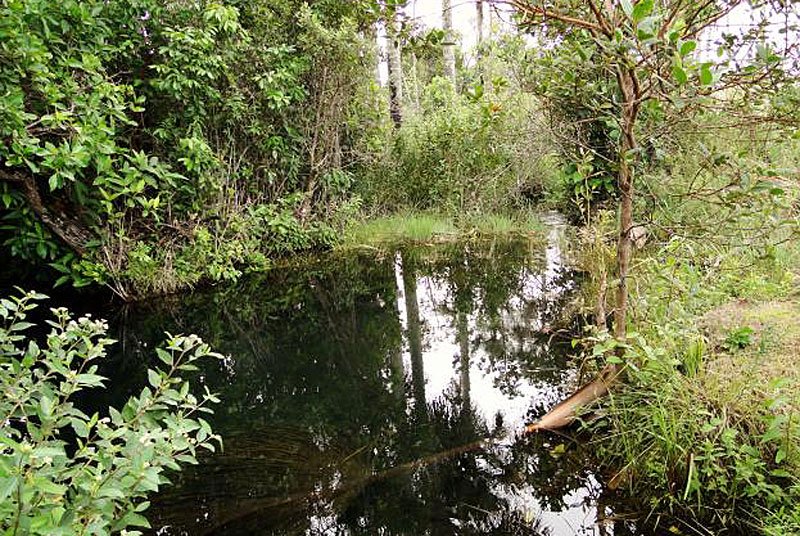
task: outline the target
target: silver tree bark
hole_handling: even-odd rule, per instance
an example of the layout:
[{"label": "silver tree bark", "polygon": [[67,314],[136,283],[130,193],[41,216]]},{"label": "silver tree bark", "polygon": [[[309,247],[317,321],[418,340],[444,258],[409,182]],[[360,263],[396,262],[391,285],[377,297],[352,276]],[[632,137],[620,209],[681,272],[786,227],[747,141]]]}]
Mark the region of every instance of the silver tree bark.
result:
[{"label": "silver tree bark", "polygon": [[453,31],[452,0],[442,0],[442,15],[444,34],[443,50],[444,68],[445,77],[456,87],[455,49],[455,37]]}]

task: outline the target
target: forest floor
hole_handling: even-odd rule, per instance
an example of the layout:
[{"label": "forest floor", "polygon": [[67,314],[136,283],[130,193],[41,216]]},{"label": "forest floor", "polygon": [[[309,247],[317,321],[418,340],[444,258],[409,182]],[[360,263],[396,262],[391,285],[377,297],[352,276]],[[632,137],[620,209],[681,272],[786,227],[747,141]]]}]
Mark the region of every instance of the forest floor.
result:
[{"label": "forest floor", "polygon": [[752,302],[745,300],[732,301],[714,309],[705,315],[701,322],[708,334],[710,345],[715,350],[704,368],[704,373],[699,379],[703,384],[710,396],[724,403],[737,413],[746,414],[770,401],[780,402],[782,412],[800,413],[800,322],[800,298],[794,297],[784,300],[773,300],[762,302]]}]

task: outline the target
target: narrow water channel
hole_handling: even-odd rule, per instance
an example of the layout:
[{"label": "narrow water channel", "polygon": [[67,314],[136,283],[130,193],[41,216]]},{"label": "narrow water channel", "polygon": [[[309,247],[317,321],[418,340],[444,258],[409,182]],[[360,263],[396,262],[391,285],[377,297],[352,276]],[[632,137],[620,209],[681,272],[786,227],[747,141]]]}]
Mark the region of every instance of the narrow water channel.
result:
[{"label": "narrow water channel", "polygon": [[[563,222],[551,217],[546,239],[486,240],[324,256],[298,266],[247,279],[235,286],[122,309],[109,318],[119,343],[109,365],[115,391],[97,396],[96,405],[116,404],[141,386],[162,332],[197,333],[227,358],[222,362],[207,362],[196,379],[221,395],[211,426],[224,437],[224,450],[181,472],[154,500],[148,516],[158,535],[246,534],[529,534],[533,535],[634,534],[634,528],[614,514],[613,503],[580,446],[567,435],[513,436],[577,385],[575,364],[569,359],[568,308],[577,286],[565,252]],[[488,436],[503,437],[511,437],[483,449],[460,448]]]}]

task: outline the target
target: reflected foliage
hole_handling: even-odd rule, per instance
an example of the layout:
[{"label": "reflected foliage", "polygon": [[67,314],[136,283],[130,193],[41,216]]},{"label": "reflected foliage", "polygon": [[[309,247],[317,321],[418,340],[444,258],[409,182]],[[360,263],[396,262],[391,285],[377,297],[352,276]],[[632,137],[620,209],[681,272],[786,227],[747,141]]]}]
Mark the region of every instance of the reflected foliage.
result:
[{"label": "reflected foliage", "polygon": [[[589,508],[600,491],[575,444],[557,447],[566,440],[544,437],[515,439],[481,449],[479,440],[521,428],[574,386],[574,374],[564,346],[553,334],[570,294],[571,273],[542,254],[542,245],[520,240],[460,243],[390,252],[329,255],[297,267],[246,280],[233,287],[119,311],[115,321],[121,350],[114,363],[114,397],[124,397],[147,368],[147,349],[163,330],[196,332],[230,358],[200,371],[200,377],[224,402],[211,424],[225,437],[225,451],[176,476],[177,484],[155,499],[150,520],[166,534],[334,533],[346,530],[358,534],[486,533],[557,534],[538,516],[541,510],[556,512],[576,507],[566,499],[572,493],[584,494]],[[506,404],[524,407],[517,414],[504,410]],[[493,397],[500,401],[497,410],[484,402]],[[97,396],[91,403],[104,405],[113,402]],[[417,308],[416,321],[407,306],[413,301]]]}]

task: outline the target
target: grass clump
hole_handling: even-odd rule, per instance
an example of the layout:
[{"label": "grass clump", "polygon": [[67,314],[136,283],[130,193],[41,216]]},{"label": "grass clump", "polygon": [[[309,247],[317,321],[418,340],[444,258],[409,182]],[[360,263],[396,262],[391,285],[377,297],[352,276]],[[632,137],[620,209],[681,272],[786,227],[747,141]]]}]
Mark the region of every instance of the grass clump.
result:
[{"label": "grass clump", "polygon": [[342,243],[343,247],[390,245],[404,243],[430,243],[486,236],[538,235],[543,232],[544,226],[536,215],[532,213],[521,212],[514,215],[476,213],[456,218],[442,214],[419,212],[402,212],[373,218],[351,224],[345,231]]}]

